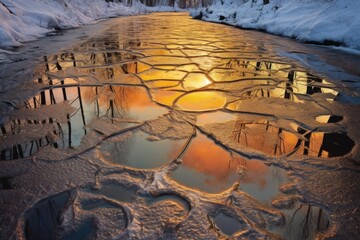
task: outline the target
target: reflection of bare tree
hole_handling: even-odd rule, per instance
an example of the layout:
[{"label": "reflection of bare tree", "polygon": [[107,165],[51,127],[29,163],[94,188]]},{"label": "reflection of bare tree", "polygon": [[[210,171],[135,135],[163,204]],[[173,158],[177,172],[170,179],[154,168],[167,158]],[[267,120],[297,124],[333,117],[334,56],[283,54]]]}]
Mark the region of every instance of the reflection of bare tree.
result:
[{"label": "reflection of bare tree", "polygon": [[[133,88],[129,87],[116,86],[108,85],[110,86],[98,87],[94,87],[86,88],[82,89],[82,94],[87,104],[94,102],[95,113],[97,117],[105,117],[114,118],[118,117],[121,118],[125,115],[125,111],[129,108],[128,103],[128,99],[132,93]],[[105,109],[105,112],[102,112],[101,109]]]},{"label": "reflection of bare tree", "polygon": [[42,200],[34,206],[27,212],[26,217],[24,232],[26,239],[56,239],[56,230],[61,225],[60,220],[61,212],[65,207],[68,200],[70,196],[70,192],[68,191],[50,197]]},{"label": "reflection of bare tree", "polygon": [[[56,141],[55,142],[51,135],[47,134],[41,137],[33,139],[24,143],[20,143],[15,145],[10,148],[4,149],[1,152],[1,159],[6,160],[22,158],[33,155],[35,153],[41,148],[45,146],[50,145],[56,148],[60,147]],[[52,135],[62,138],[63,132],[61,124],[51,117],[47,119],[41,120],[41,122],[36,120],[26,120],[19,119],[13,120],[9,122],[5,125],[1,127],[2,135],[9,134],[15,136],[18,134],[27,134],[21,130],[26,126],[51,124],[54,126],[54,130],[52,130]],[[54,89],[48,89],[50,90],[41,91],[38,95],[33,97],[27,101],[24,102],[24,108],[29,109],[36,109],[46,105],[52,105],[57,103],[53,90]],[[71,146],[71,125],[70,120],[68,121],[69,127],[69,146]],[[63,101],[67,99],[66,91],[62,91],[63,95]],[[38,80],[39,83],[43,83],[43,81],[40,77]],[[49,81],[49,85],[52,85],[51,78]],[[19,141],[23,141],[21,137],[20,137]],[[35,129],[40,129],[38,126]],[[27,135],[27,139],[30,135]]]},{"label": "reflection of bare tree", "polygon": [[86,130],[86,121],[85,117],[83,104],[81,92],[80,87],[77,87],[78,97],[79,103],[80,105],[80,109],[82,117],[83,127],[85,135],[87,133]]},{"label": "reflection of bare tree", "polygon": [[240,144],[263,152],[275,155],[281,155],[295,151],[303,155],[322,157],[331,157],[342,156],[350,152],[355,144],[353,140],[349,138],[346,134],[340,133],[322,133],[311,131],[307,131],[301,128],[298,128],[298,133],[303,136],[301,138],[294,134],[272,125],[268,121],[258,122],[248,122],[236,121],[233,132],[233,139]]},{"label": "reflection of bare tree", "polygon": [[307,73],[307,89],[306,93],[310,95],[316,93],[320,93],[322,92],[320,87],[314,86],[312,86],[312,83],[315,82],[321,83],[322,81],[323,80],[309,73]]},{"label": "reflection of bare tree", "polygon": [[304,135],[305,139],[306,140],[298,139],[298,140],[294,148],[295,149],[300,149],[302,145],[302,143],[304,143],[303,150],[303,155],[309,155],[310,142],[311,136],[311,132],[307,132],[307,131],[301,128],[299,128],[298,131],[300,134]]},{"label": "reflection of bare tree", "polygon": [[127,158],[126,157],[130,150],[130,146],[132,145],[132,139],[133,138],[129,137],[126,139],[122,139],[121,141],[113,142],[105,142],[105,144],[103,144],[102,149],[103,152],[107,152],[107,157],[105,158],[109,157],[111,162],[122,164],[126,164],[127,162],[126,163]]},{"label": "reflection of bare tree", "polygon": [[[1,154],[1,159],[6,160],[22,158],[31,155],[41,147],[50,143],[50,141],[47,136],[42,137],[44,138],[34,139],[27,143],[23,144],[17,144],[7,149],[2,149]],[[42,124],[46,124],[47,120],[44,120],[40,122],[35,120],[33,121],[29,120],[25,121],[20,119],[16,119],[9,122],[5,125],[1,127],[2,135],[9,134],[14,135],[21,134],[21,130],[23,126],[28,125],[36,124],[37,125]],[[24,108],[31,108],[31,104],[30,101],[32,101],[34,107],[39,107],[43,104],[47,105],[46,104],[46,97],[44,92],[41,92],[38,100],[36,97],[35,97],[24,103]],[[53,118],[49,118],[48,120],[51,124],[53,122]],[[56,147],[58,145],[53,145]],[[56,133],[56,130],[53,132]]]},{"label": "reflection of bare tree", "polygon": [[[68,146],[71,147],[72,145],[72,139],[71,135],[72,137],[71,132],[72,127],[71,125],[70,116],[68,113],[67,116],[68,122],[67,120],[68,128]],[[65,143],[64,144],[65,146]]]},{"label": "reflection of bare tree", "polygon": [[292,215],[286,230],[286,239],[297,240],[297,239],[301,240],[312,239],[317,232],[326,230],[329,226],[330,223],[328,218],[321,208],[305,204],[303,204],[296,209]]},{"label": "reflection of bare tree", "polygon": [[[100,115],[100,107],[98,98],[96,98],[95,101],[95,110],[96,108],[95,113],[98,118]],[[99,87],[95,87],[95,92],[97,97],[99,93],[98,88]]]},{"label": "reflection of bare tree", "polygon": [[277,137],[275,146],[274,147],[274,155],[280,155],[285,153],[285,142],[282,136],[282,131],[284,131],[280,128],[279,128],[277,133]]},{"label": "reflection of bare tree", "polygon": [[[350,152],[355,144],[353,140],[349,138],[346,134],[340,133],[320,133],[308,131],[303,130],[299,127],[298,132],[304,136],[305,140],[299,139],[298,140],[295,148],[303,149],[302,155],[308,155],[320,157],[324,156],[327,157],[333,157],[342,156]],[[313,148],[311,144],[320,146],[318,148]],[[322,135],[322,138],[318,137]]]},{"label": "reflection of bare tree", "polygon": [[292,95],[293,97],[293,86],[292,88],[294,81],[295,77],[295,73],[292,69],[290,72],[289,70],[288,77],[288,82],[286,82],[286,85],[284,98],[287,99],[291,100],[293,99]]},{"label": "reflection of bare tree", "polygon": [[229,161],[227,169],[223,178],[224,179],[225,179],[230,175],[231,171],[233,168],[233,163],[235,160],[236,166],[236,173],[239,178],[243,178],[246,176],[247,170],[247,161],[246,159],[239,156],[238,155],[231,152],[231,158]]},{"label": "reflection of bare tree", "polygon": [[[280,155],[286,153],[286,142],[282,135],[283,129],[272,126],[269,121],[259,122],[245,122],[237,121],[233,132],[234,138],[238,143],[248,147],[252,148],[276,155]],[[262,139],[267,137],[265,136],[275,136],[275,141],[271,144],[267,144],[263,146],[261,142],[260,142],[255,139]],[[272,146],[272,149],[263,149],[270,146]],[[270,139],[266,139],[266,141],[270,141]]]},{"label": "reflection of bare tree", "polygon": [[247,147],[248,143],[247,138],[246,123],[244,123],[237,121],[235,126],[235,130],[233,131],[234,133],[234,139],[239,143],[241,143],[241,136],[243,135],[245,139],[245,143],[244,143]]},{"label": "reflection of bare tree", "polygon": [[[324,80],[312,74],[307,72],[297,71],[285,64],[275,63],[263,61],[252,61],[235,59],[231,59],[227,63],[223,64],[224,68],[234,70],[223,73],[228,77],[229,77],[236,73],[238,75],[241,73],[243,77],[255,77],[262,76],[271,77],[271,79],[282,79],[286,75],[288,81],[285,82],[284,90],[284,95],[279,95],[279,93],[273,92],[272,93],[272,89],[264,87],[258,89],[254,91],[246,92],[247,96],[269,97],[273,94],[276,94],[272,97],[280,97],[294,101],[295,96],[295,92],[301,94],[305,94],[310,95],[318,93],[324,93],[325,89],[318,83],[324,84]],[[261,79],[262,82],[266,79]]]},{"label": "reflection of bare tree", "polygon": [[[35,139],[28,142],[21,144],[17,144],[9,148],[1,150],[0,159],[3,160],[10,160],[22,158],[29,156],[30,156],[39,150],[40,148],[49,144],[53,144],[55,148],[57,145],[51,142],[51,140],[46,136],[43,137],[38,139]],[[17,134],[14,132],[10,132],[7,134]]]}]

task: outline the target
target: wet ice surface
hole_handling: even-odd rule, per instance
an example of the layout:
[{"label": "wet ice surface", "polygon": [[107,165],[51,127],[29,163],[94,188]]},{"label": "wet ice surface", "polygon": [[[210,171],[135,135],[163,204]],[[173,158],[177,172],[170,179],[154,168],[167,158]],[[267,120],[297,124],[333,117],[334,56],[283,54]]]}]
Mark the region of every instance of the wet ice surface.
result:
[{"label": "wet ice surface", "polygon": [[11,99],[12,90],[4,94],[2,104],[16,106],[2,118],[0,141],[0,206],[1,240],[13,237],[29,239],[114,239],[213,239],[231,237],[242,239],[272,239],[278,237],[288,239],[343,238],[350,239],[359,234],[359,169],[353,161],[359,161],[359,108],[355,101],[360,95],[355,85],[339,83],[278,54],[261,40],[254,40],[255,33],[193,20],[182,14],[156,14],[152,15],[117,19],[116,24],[103,33],[55,55],[44,56],[42,64],[34,66],[38,74],[16,91],[24,94],[22,103]]}]

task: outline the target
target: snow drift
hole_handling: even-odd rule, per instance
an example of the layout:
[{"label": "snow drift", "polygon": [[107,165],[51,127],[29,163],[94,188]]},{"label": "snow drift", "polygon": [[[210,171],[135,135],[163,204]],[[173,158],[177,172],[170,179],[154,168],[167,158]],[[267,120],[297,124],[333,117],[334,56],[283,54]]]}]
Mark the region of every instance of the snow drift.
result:
[{"label": "snow drift", "polygon": [[205,9],[192,11],[191,16],[207,21],[220,22],[244,28],[265,30],[270,33],[294,38],[301,41],[340,45],[357,49],[360,49],[360,15],[358,14],[360,10],[360,1],[354,0],[270,0],[268,4],[264,4],[263,0],[215,0],[213,5]]},{"label": "snow drift", "polygon": [[76,27],[87,24],[99,19],[124,15],[135,15],[145,11],[145,6],[137,2],[131,8],[120,3],[92,0],[15,0],[0,0],[0,48],[6,48],[20,46],[22,42],[31,41],[37,38],[45,35],[57,29],[66,29]]}]

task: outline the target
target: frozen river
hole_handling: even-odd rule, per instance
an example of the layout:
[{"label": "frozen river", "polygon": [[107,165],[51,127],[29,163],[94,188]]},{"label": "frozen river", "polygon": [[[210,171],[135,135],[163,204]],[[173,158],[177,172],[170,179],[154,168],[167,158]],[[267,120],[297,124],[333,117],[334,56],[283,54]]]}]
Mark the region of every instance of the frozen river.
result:
[{"label": "frozen river", "polygon": [[67,31],[60,35],[47,37],[17,50],[7,63],[0,64],[0,107],[1,113],[0,154],[0,239],[224,239],[230,237],[237,239],[313,239],[317,237],[335,239],[356,239],[360,233],[360,167],[354,162],[360,162],[359,98],[360,70],[360,57],[327,47],[308,45],[262,33],[194,20],[182,13],[160,13],[148,15],[113,19],[80,29]]}]

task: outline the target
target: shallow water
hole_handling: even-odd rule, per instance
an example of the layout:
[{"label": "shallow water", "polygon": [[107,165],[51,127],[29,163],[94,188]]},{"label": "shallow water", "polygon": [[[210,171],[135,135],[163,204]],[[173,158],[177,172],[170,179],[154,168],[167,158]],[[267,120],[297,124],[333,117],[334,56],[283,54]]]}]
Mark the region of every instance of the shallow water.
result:
[{"label": "shallow water", "polygon": [[[355,163],[359,158],[358,104],[354,103],[359,95],[356,83],[360,78],[342,70],[329,67],[325,57],[322,67],[310,68],[294,57],[295,51],[321,55],[320,49],[269,35],[193,20],[183,14],[152,14],[147,16],[128,17],[111,20],[107,29],[55,54],[44,56],[41,64],[34,63],[35,75],[15,90],[4,92],[2,98],[3,113],[0,140],[1,161],[0,190],[1,210],[4,214],[0,219],[4,240],[13,236],[29,239],[130,238],[135,239],[154,238],[173,239],[181,238],[212,239],[227,237],[256,239],[261,238],[310,239],[334,236],[350,238],[358,232],[357,220],[360,216],[357,210],[359,169]],[[342,221],[344,212],[349,213],[353,218]],[[43,219],[49,219],[49,226],[43,230]],[[347,176],[354,182],[351,187],[346,185]],[[338,76],[346,76],[346,82],[339,81]]]}]

